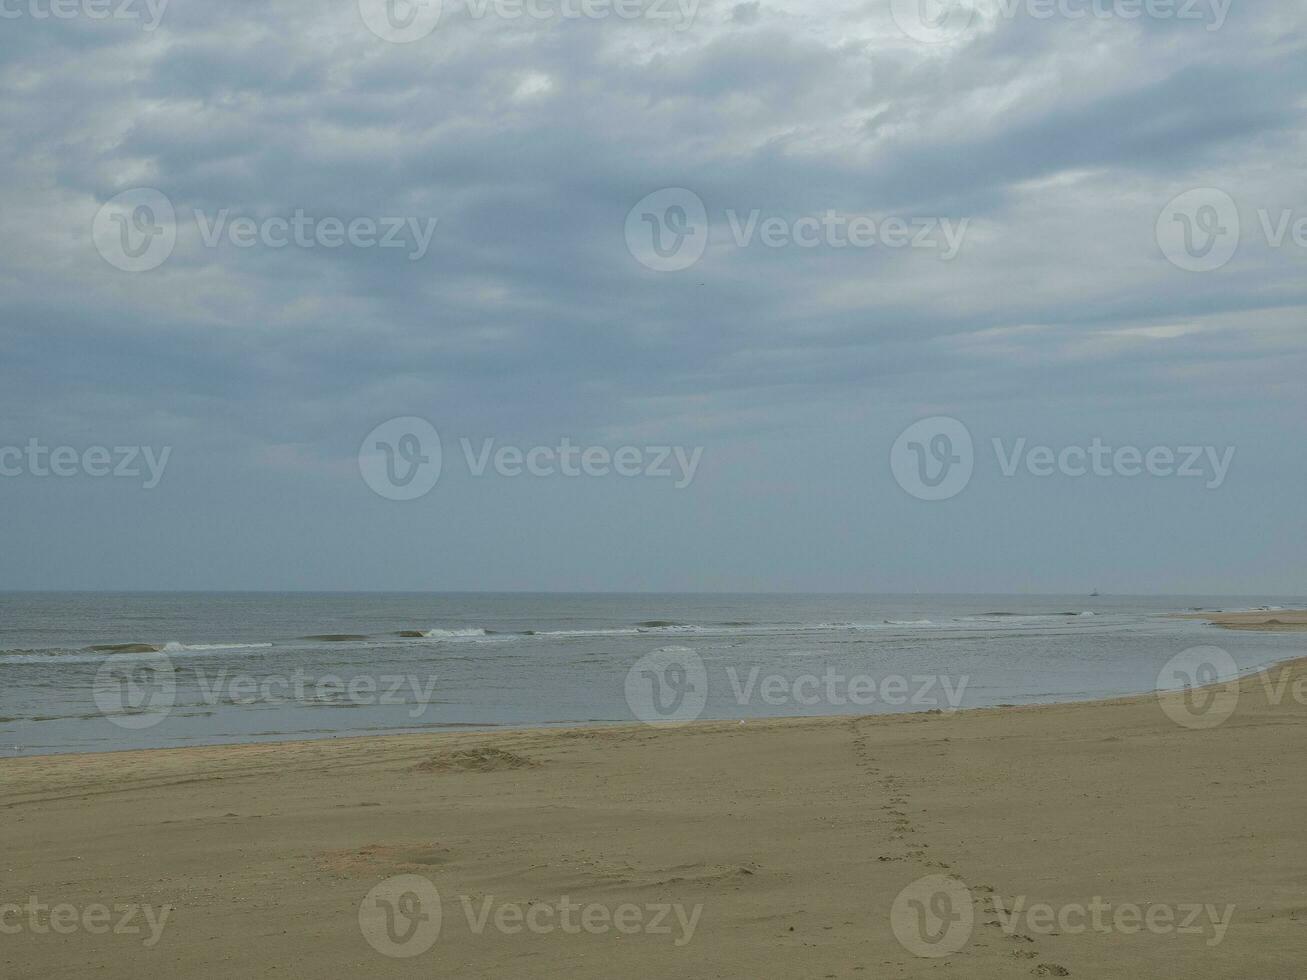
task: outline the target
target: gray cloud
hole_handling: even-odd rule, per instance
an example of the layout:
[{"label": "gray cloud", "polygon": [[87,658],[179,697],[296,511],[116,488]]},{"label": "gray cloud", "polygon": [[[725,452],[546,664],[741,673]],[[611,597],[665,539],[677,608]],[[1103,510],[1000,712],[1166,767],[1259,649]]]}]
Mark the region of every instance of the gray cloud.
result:
[{"label": "gray cloud", "polygon": [[[61,528],[70,500],[9,480],[0,490],[31,514],[30,533],[61,540],[34,578],[21,556],[0,560],[0,586],[57,585],[242,585],[240,550],[195,530],[193,516],[258,527],[283,550],[267,564],[267,584],[480,587],[594,587],[630,559],[605,550],[581,503],[560,502],[553,487],[495,489],[444,483],[418,525],[480,554],[463,572],[410,553],[394,567],[312,577],[298,563],[341,559],[339,549],[284,530],[316,522],[387,549],[414,529],[379,511],[351,468],[361,436],[390,415],[424,414],[450,432],[526,440],[654,438],[707,446],[705,487],[664,500],[647,488],[578,491],[614,527],[661,522],[665,543],[650,551],[647,587],[892,588],[868,571],[860,539],[905,562],[928,523],[959,518],[897,499],[880,466],[896,431],[917,416],[943,412],[1013,435],[1046,420],[1070,440],[1147,418],[1161,436],[1239,439],[1261,479],[1302,486],[1302,454],[1276,453],[1276,419],[1302,418],[1304,249],[1259,241],[1258,213],[1300,206],[1306,14],[1291,4],[1238,5],[1219,32],[1179,22],[997,20],[948,45],[920,45],[896,31],[886,5],[704,4],[687,30],[647,22],[478,19],[453,2],[430,38],[398,46],[371,35],[352,4],[216,5],[173,0],[157,32],[122,23],[6,21],[0,39],[0,228],[0,440],[153,439],[176,443],[177,488],[166,504],[133,503],[114,530],[81,529],[133,558],[112,573],[75,568]],[[962,252],[951,262],[913,248],[737,248],[726,213],[785,219],[833,212],[970,221]],[[267,218],[438,218],[429,252],[414,262],[400,249],[205,246],[191,214]],[[1159,213],[1178,192],[1203,185],[1224,188],[1238,203],[1246,240],[1225,268],[1200,275],[1173,267],[1153,236]],[[133,275],[103,261],[89,233],[97,209],[120,191],[140,185],[162,190],[180,215],[177,248],[160,268]],[[703,259],[682,273],[651,272],[631,257],[622,234],[628,210],[648,192],[686,186],[704,201],[712,228]],[[1157,577],[1151,537],[1128,534],[1088,577],[1109,582],[1115,558],[1139,588],[1233,590],[1307,572],[1300,555],[1259,562],[1263,539],[1232,564]],[[1091,505],[1098,522],[1067,521],[1066,500],[980,492],[1000,520],[1059,522],[1071,551],[1112,525],[1133,529],[1159,501],[1106,496]],[[983,536],[969,541],[961,574],[945,555],[911,558],[913,587],[1001,589],[1029,579]],[[1196,521],[1219,523],[1261,507],[1268,524],[1301,519],[1265,482],[1163,505]],[[597,569],[568,561],[559,580],[539,553],[523,566],[511,557],[523,525],[500,508],[501,493],[538,522],[560,521]],[[747,546],[707,518],[731,512],[800,533],[827,557],[782,572],[792,547]],[[145,555],[161,533],[217,550],[208,566]],[[867,493],[850,491],[850,457]],[[686,569],[691,552],[711,570]]]}]

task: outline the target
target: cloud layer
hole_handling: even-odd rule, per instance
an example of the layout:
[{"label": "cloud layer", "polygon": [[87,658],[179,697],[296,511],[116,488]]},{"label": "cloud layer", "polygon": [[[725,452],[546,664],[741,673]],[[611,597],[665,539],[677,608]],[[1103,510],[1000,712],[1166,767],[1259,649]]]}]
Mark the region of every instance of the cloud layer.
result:
[{"label": "cloud layer", "polygon": [[[985,3],[959,30],[924,42],[904,33],[901,2],[659,4],[660,17],[580,16],[560,0],[506,18],[504,4],[446,2],[433,32],[410,43],[389,43],[368,27],[357,3],[166,4],[153,31],[143,0],[136,18],[42,17],[42,0],[11,0],[0,24],[0,346],[0,442],[170,444],[176,476],[150,495],[75,483],[0,480],[0,495],[32,517],[0,565],[0,586],[551,588],[1004,589],[1121,584],[1142,590],[1293,591],[1307,581],[1307,559],[1268,541],[1303,518],[1280,488],[1301,485],[1307,250],[1292,229],[1303,218],[1306,13],[1297,3],[1175,4],[1194,16],[1126,16],[1132,4]],[[1167,484],[1100,487],[993,479],[947,505],[904,496],[884,462],[899,429],[933,413],[963,419],[978,438],[1237,443],[1241,455],[1221,493]],[[677,495],[640,482],[446,481],[423,504],[380,501],[360,481],[355,458],[361,437],[387,417],[429,417],[449,446],[461,436],[516,442],[705,446],[702,478]],[[104,202],[141,186],[160,191],[176,211],[176,247],[158,268],[128,273],[105,259],[91,230]],[[628,211],[661,188],[684,188],[702,201],[708,224],[702,259],[676,272],[647,269],[627,245]],[[1180,269],[1157,237],[1169,201],[1194,188],[1219,188],[1237,207],[1238,249],[1219,269]],[[396,220],[434,229],[426,250],[269,242],[298,212],[316,223]],[[787,231],[862,215],[881,232],[865,247],[737,242],[749,216]],[[957,256],[885,241],[888,218],[966,227]],[[1236,550],[1232,567],[1174,540],[1202,526]],[[247,247],[227,233],[236,219],[257,230]],[[1063,548],[1032,540],[1055,526]]]}]

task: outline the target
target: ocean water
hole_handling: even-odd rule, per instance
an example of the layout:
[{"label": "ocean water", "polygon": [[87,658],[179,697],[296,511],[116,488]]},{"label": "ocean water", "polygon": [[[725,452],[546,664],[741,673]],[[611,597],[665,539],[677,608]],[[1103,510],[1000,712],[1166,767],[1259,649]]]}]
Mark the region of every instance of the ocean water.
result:
[{"label": "ocean water", "polygon": [[1307,597],[1242,597],[454,594],[0,593],[0,754],[17,755],[330,737],[404,731],[641,722],[649,717],[649,699],[661,695],[658,712],[688,675],[695,695],[666,720],[910,711],[1080,700],[1153,691],[1166,661],[1192,646],[1219,645],[1245,671],[1306,653],[1305,635],[1235,632],[1169,616],[1187,610],[1305,606]]}]

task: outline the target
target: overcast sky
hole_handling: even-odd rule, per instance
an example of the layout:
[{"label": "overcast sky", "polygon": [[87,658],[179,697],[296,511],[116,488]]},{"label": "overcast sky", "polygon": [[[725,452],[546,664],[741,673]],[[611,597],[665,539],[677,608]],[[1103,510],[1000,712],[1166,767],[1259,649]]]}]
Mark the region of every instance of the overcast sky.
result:
[{"label": "overcast sky", "polygon": [[[492,0],[417,9],[370,0],[132,3],[101,20],[95,0],[70,0],[70,16],[50,16],[50,0],[4,0],[0,15],[0,426],[1,588],[390,589],[1307,593],[1306,447],[1307,167],[1307,8],[1295,0],[985,3],[974,13],[886,0],[630,5],[541,0],[521,17]],[[972,444],[931,422],[896,450],[926,481],[891,465],[896,438],[915,421],[957,419]],[[440,436],[440,473],[434,484],[432,439],[383,422],[424,418]],[[1093,442],[1155,454],[1142,470],[1130,453],[1081,466]],[[500,447],[554,447],[520,475]],[[563,442],[593,451],[580,476],[556,450]],[[37,447],[73,447],[55,475]]]}]

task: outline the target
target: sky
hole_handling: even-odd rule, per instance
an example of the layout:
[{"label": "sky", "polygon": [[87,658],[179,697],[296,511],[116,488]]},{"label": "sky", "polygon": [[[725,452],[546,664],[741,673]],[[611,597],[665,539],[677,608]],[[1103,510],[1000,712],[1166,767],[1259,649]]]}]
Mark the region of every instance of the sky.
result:
[{"label": "sky", "polygon": [[1290,0],[907,0],[718,3],[707,0],[283,0],[213,4],[196,0],[2,0],[0,13],[0,588],[641,591],[1307,593],[1305,408],[1307,8]]}]

